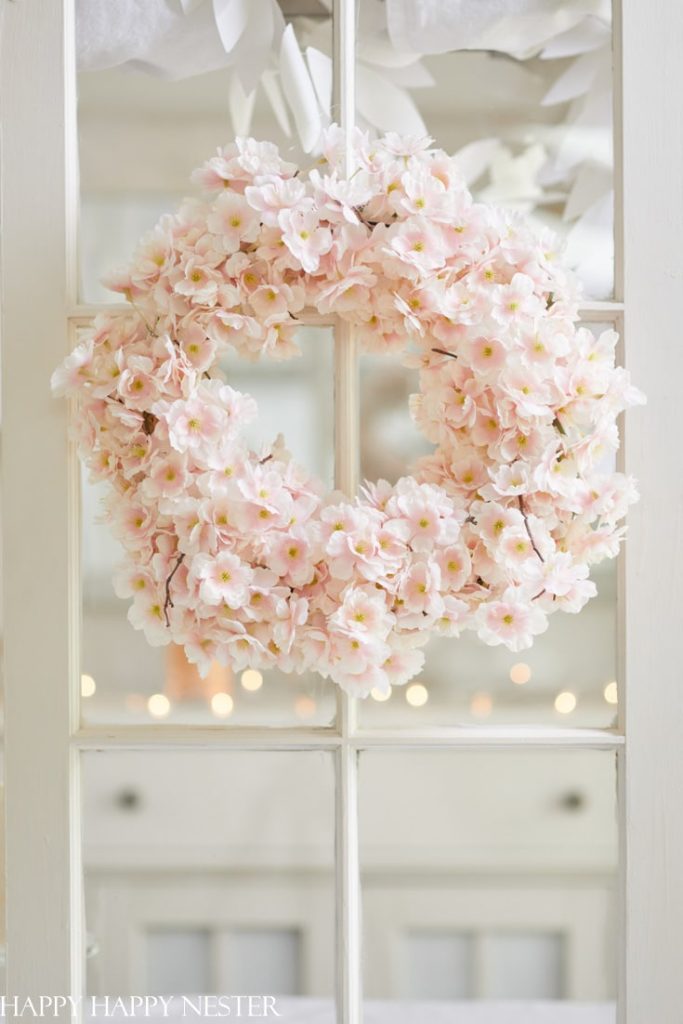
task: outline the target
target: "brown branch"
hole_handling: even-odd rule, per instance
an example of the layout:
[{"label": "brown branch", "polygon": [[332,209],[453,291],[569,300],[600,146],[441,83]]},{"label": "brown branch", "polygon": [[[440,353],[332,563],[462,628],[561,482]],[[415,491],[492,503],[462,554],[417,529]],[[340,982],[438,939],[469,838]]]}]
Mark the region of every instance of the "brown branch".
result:
[{"label": "brown branch", "polygon": [[175,574],[185,558],[185,553],[180,553],[174,567],[166,580],[165,587],[166,597],[164,605],[164,611],[166,626],[170,628],[170,622],[168,612],[168,607],[173,608],[174,606],[170,593],[170,585]]},{"label": "brown branch", "polygon": [[272,451],[270,454],[259,460],[259,464],[262,465],[266,463],[274,458]]},{"label": "brown branch", "polygon": [[440,348],[432,348],[431,351],[435,353],[439,354],[455,359],[459,358],[456,354]]},{"label": "brown branch", "polygon": [[149,437],[154,431],[159,418],[149,411],[144,411],[142,415],[143,417],[143,432]]},{"label": "brown branch", "polygon": [[566,436],[566,431],[560,420],[557,414],[554,419],[552,424],[557,430],[561,435]]},{"label": "brown branch", "polygon": [[535,541],[530,528],[523,500],[522,495],[518,495],[518,499],[519,507],[523,517],[526,531],[527,533],[533,549],[542,563],[546,562]]}]

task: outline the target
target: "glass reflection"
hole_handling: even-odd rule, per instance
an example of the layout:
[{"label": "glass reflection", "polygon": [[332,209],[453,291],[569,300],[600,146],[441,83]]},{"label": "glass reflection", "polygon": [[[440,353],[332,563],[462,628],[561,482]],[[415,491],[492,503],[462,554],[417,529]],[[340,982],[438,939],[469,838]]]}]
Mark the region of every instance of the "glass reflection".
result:
[{"label": "glass reflection", "polygon": [[384,6],[384,17],[374,0],[360,0],[360,22],[369,38],[367,47],[359,46],[361,63],[366,50],[370,60],[382,41],[385,54],[393,49],[404,55],[400,74],[394,74],[394,90],[360,65],[358,87],[358,108],[361,122],[387,130],[432,135],[437,146],[459,156],[465,178],[476,199],[524,212],[540,226],[549,227],[566,241],[566,258],[576,270],[589,299],[611,298],[614,286],[612,93],[613,87],[612,12],[609,0],[588,11],[578,5],[469,5],[465,16],[460,6],[447,3],[416,4],[409,0],[392,0]]},{"label": "glass reflection", "polygon": [[[578,615],[558,614],[551,617],[548,631],[534,640],[534,647],[516,656],[503,647],[488,647],[469,632],[454,640],[433,635],[425,648],[426,662],[422,673],[405,688],[394,689],[388,699],[370,699],[360,704],[360,721],[367,725],[439,725],[542,722],[576,726],[610,726],[616,722],[618,696],[616,690],[617,570],[616,561],[603,562],[592,572],[599,592]],[[417,372],[381,356],[364,355],[361,360],[361,476],[373,480],[384,478],[392,482],[410,471],[417,458],[433,449],[413,424],[409,411],[409,395],[417,389]],[[585,325],[598,333],[609,328],[608,324]]]},{"label": "glass reflection", "polygon": [[[393,1020],[482,1021],[492,1024],[531,1019],[547,1024],[563,1020],[562,1003],[572,1004],[572,1022],[614,1022],[616,944],[615,935],[617,853],[614,756],[595,752],[383,752],[363,752],[360,767],[360,811],[365,943],[365,992],[369,1012],[376,999]],[[481,1018],[476,1008],[466,1009],[467,1001],[481,1002]]]},{"label": "glass reflection", "polygon": [[245,994],[274,996],[283,1020],[299,1021],[297,1000],[325,999],[329,1013],[334,989],[334,780],[330,755],[319,753],[284,753],[129,752],[84,755],[84,853],[87,926],[91,942],[86,991],[92,996]]},{"label": "glass reflection", "polygon": [[[216,664],[203,681],[178,647],[153,648],[127,621],[127,603],[115,597],[111,578],[120,559],[120,547],[106,526],[99,522],[101,499],[107,487],[89,484],[85,475],[82,481],[82,568],[83,596],[82,715],[86,722],[121,721],[288,725],[295,724],[328,724],[334,718],[335,702],[333,687],[315,674],[288,676],[275,670],[257,674],[245,672],[234,678],[232,671]],[[221,366],[232,386],[255,397],[259,408],[259,420],[248,427],[247,442],[256,450],[283,432],[292,457],[331,488],[333,472],[332,334],[330,328],[304,327],[299,335],[303,356],[285,363],[254,365],[232,356]]]},{"label": "glass reflection", "polygon": [[[613,296],[613,251],[612,31],[610,2],[592,6],[560,4],[556,9],[502,10],[499,5],[482,6],[468,18],[456,17],[453,4],[416,5],[409,0],[360,0],[357,70],[357,119],[363,129],[432,135],[437,146],[459,155],[463,173],[476,198],[520,210],[566,239],[568,260],[576,268],[589,298],[604,299]],[[115,67],[117,56],[79,75],[79,122],[82,193],[82,293],[86,301],[107,301],[98,281],[104,271],[127,254],[148,222],[188,192],[189,173],[218,146],[240,133],[277,142],[293,160],[305,159],[296,129],[313,138],[329,118],[331,29],[328,5],[317,0],[298,0],[282,5],[308,62],[299,84],[302,96],[286,89],[272,67],[245,92],[230,67],[172,80],[141,72],[141,61],[129,68]],[[307,116],[301,115],[301,97],[305,95]]]}]

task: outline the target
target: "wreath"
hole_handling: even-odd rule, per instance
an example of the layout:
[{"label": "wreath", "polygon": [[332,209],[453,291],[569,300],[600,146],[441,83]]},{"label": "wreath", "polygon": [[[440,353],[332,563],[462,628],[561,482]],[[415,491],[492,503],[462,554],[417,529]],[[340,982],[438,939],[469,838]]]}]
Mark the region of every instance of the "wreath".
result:
[{"label": "wreath", "polygon": [[[177,642],[204,674],[212,661],[291,672],[316,671],[358,697],[409,681],[423,666],[422,648],[432,632],[451,637],[473,628],[482,640],[518,651],[531,645],[554,611],[577,612],[597,592],[588,569],[618,551],[626,508],[637,496],[633,480],[604,464],[618,446],[617,415],[644,399],[614,361],[617,333],[578,327],[577,282],[559,258],[552,234],[534,229],[519,215],[474,202],[452,158],[425,139],[354,134],[354,174],[342,174],[343,136],[335,126],[323,138],[323,159],[305,174],[283,159],[274,144],[242,138],[220,150],[193,175],[206,197],[186,200],[142,241],[130,267],[106,282],[128,300],[131,312],[102,316],[53,376],[54,391],[78,397],[74,428],[93,481],[110,481],[104,512],[127,557],[114,582],[119,596],[132,599],[128,619],[155,645]],[[247,359],[289,359],[298,355],[297,332],[308,310],[350,321],[368,351],[398,353],[419,372],[419,392],[409,400],[413,421],[436,448],[395,484],[366,482],[358,497],[330,494],[288,455],[281,436],[266,450],[251,452],[243,439],[243,428],[258,415],[254,400],[232,388],[218,364],[229,346]]]}]

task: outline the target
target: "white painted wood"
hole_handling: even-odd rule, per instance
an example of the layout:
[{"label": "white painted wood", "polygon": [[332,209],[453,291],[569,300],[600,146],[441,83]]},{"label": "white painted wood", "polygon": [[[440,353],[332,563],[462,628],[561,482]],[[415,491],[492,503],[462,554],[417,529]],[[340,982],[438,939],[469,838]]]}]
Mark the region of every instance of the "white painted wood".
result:
[{"label": "white painted wood", "polygon": [[603,301],[582,301],[579,305],[579,315],[582,320],[591,322],[604,321],[612,322],[619,316],[623,309],[623,303],[611,300]]},{"label": "white painted wood", "polygon": [[94,726],[83,727],[74,736],[73,743],[80,750],[207,749],[248,750],[337,750],[346,744],[356,749],[520,749],[574,749],[617,750],[624,745],[624,736],[612,729],[566,728],[547,726],[493,726],[374,729],[353,729],[348,721],[337,731],[331,728],[279,728],[163,725],[165,724]]},{"label": "white painted wood", "polygon": [[332,728],[279,728],[173,725],[156,724],[144,725],[123,725],[105,726],[94,725],[81,728],[73,739],[74,745],[80,750],[142,750],[146,749],[167,750],[193,749],[266,750],[337,750],[341,743],[341,737]]},{"label": "white painted wood", "polygon": [[683,69],[680,58],[680,41],[683,36],[683,6],[662,0],[643,3],[624,0],[620,19],[623,68],[624,327],[627,362],[637,383],[648,395],[648,408],[635,411],[626,422],[626,466],[638,479],[642,497],[630,514],[625,560],[624,678],[621,689],[627,747],[622,761],[626,940],[622,1024],[680,1021],[683,1004],[683,974],[680,963],[683,912],[683,762],[681,739],[683,704],[680,663],[681,609],[683,598],[683,475],[681,471],[680,384],[683,368],[679,303],[683,284],[683,136]]},{"label": "white painted wood", "polygon": [[[337,702],[337,726],[342,739],[336,758],[336,1008],[338,1024],[360,1024],[362,1015],[360,876],[358,823],[358,754],[349,741],[356,727],[356,701],[340,691]],[[339,319],[335,331],[335,485],[350,497],[356,495],[359,479],[359,410],[358,345],[353,326]],[[355,110],[356,0],[334,0],[332,11],[333,31],[333,113],[344,134],[344,169],[347,175],[352,172]]]},{"label": "white painted wood", "polygon": [[78,588],[77,473],[67,437],[67,408],[50,397],[50,373],[72,345],[65,314],[67,303],[75,301],[76,154],[72,3],[3,3],[2,7],[0,91],[2,106],[2,301],[3,461],[2,465],[6,809],[7,863],[7,991],[14,995],[34,997],[44,993],[81,994],[82,921],[77,753],[70,750],[70,733],[76,722],[78,683]]},{"label": "white painted wood", "polygon": [[[131,308],[127,303],[114,302],[110,303],[75,303],[68,311],[69,320],[79,327],[88,327],[97,314],[104,313],[115,315],[129,313]],[[589,300],[579,303],[579,314],[582,320],[591,321],[613,321],[623,312],[623,303],[615,301],[595,301]],[[335,326],[335,317],[319,314],[309,308],[299,313],[298,318],[302,325],[327,326]],[[353,417],[348,414],[353,412],[353,404],[346,408],[349,428],[353,430]],[[354,396],[349,396],[349,400],[353,401]],[[340,451],[340,458],[344,457]],[[353,370],[353,361],[350,368]]]},{"label": "white painted wood", "polygon": [[359,749],[417,749],[421,748],[484,749],[562,749],[567,748],[604,750],[619,749],[624,743],[624,737],[614,730],[581,728],[567,729],[545,726],[464,726],[433,728],[358,730],[352,738],[352,743]]},{"label": "white painted wood", "polygon": [[[89,327],[97,315],[104,313],[115,315],[130,314],[131,306],[124,302],[98,303],[86,303],[76,302],[67,311],[68,320],[78,327]],[[301,326],[314,326],[318,327],[335,326],[336,322],[334,315],[327,315],[321,314],[310,308],[306,308],[298,314],[297,319]],[[281,369],[283,364],[277,364]]]}]

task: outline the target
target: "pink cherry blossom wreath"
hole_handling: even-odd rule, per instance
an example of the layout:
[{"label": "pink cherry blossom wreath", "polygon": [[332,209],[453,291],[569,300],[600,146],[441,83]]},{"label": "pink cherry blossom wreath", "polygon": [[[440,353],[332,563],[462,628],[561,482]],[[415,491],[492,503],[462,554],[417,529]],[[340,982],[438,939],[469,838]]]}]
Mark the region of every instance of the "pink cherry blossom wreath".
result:
[{"label": "pink cherry blossom wreath", "polygon": [[[193,175],[207,198],[186,200],[143,240],[129,269],[108,282],[130,302],[131,312],[98,315],[93,328],[53,376],[53,389],[79,398],[75,425],[80,451],[94,481],[110,481],[105,514],[127,557],[115,581],[118,595],[132,598],[128,619],[156,646],[176,642],[203,673],[213,661],[297,673],[314,670],[357,697],[409,681],[424,665],[422,647],[432,633],[452,637],[473,628],[484,642],[520,651],[546,628],[551,611],[577,612],[596,591],[588,567],[617,554],[626,507],[638,497],[633,480],[611,469],[609,456],[618,448],[617,415],[643,398],[615,362],[616,332],[594,333],[577,325],[577,282],[558,257],[555,239],[518,215],[474,202],[453,159],[421,138],[355,136],[355,173],[343,176],[341,132],[335,126],[324,137],[323,160],[305,175],[283,160],[274,144],[242,138],[220,150]],[[242,430],[258,414],[254,400],[232,388],[217,365],[230,345],[247,359],[288,359],[300,354],[295,339],[306,309],[350,321],[368,351],[398,353],[419,372],[420,391],[409,400],[412,418],[436,449],[396,483],[366,483],[357,498],[331,494],[290,458],[281,439],[260,453],[247,449]]]}]

